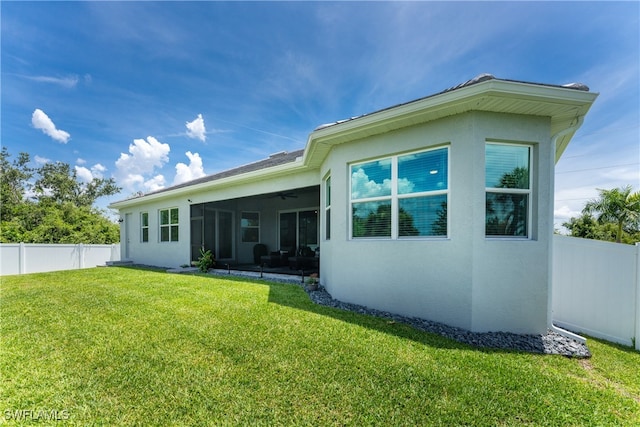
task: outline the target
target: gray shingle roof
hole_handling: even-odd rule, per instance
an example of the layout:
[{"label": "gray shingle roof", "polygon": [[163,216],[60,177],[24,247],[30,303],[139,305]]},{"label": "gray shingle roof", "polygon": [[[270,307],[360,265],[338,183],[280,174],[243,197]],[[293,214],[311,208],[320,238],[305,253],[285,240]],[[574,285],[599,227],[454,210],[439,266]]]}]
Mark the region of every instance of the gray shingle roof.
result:
[{"label": "gray shingle roof", "polygon": [[126,200],[128,200],[161,193],[191,186],[203,183],[209,182],[250,172],[260,170],[293,162],[304,154],[304,149],[301,149],[289,152],[284,151],[270,155],[269,158],[261,160],[234,168],[189,181],[142,195],[136,195]]}]

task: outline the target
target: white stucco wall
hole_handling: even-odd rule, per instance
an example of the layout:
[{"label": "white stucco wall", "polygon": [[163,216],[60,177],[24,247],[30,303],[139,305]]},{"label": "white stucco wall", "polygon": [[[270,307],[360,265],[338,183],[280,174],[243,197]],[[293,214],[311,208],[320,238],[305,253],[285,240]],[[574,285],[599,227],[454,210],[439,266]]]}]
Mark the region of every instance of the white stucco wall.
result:
[{"label": "white stucco wall", "polygon": [[[120,218],[124,220],[120,225],[121,258],[125,260],[131,260],[138,264],[175,268],[181,265],[190,263],[190,240],[189,236],[190,218],[189,204],[186,197],[175,197],[164,200],[151,202],[141,206],[123,209],[119,212]],[[175,208],[179,208],[179,242],[160,242],[159,213],[161,209]],[[149,212],[149,242],[141,242],[141,212]]]},{"label": "white stucco wall", "polygon": [[[397,313],[430,319],[476,331],[510,331],[524,333],[538,333],[546,331],[549,263],[548,254],[552,223],[548,217],[549,203],[553,203],[549,182],[552,176],[549,122],[547,118],[486,113],[468,113],[334,147],[322,167],[321,177],[330,172],[332,181],[331,240],[322,242],[321,281],[335,298]],[[349,236],[349,163],[434,146],[450,143],[449,236],[445,239],[387,240],[351,240]],[[485,238],[485,144],[487,140],[534,144],[534,222],[531,240],[489,239]]]}]

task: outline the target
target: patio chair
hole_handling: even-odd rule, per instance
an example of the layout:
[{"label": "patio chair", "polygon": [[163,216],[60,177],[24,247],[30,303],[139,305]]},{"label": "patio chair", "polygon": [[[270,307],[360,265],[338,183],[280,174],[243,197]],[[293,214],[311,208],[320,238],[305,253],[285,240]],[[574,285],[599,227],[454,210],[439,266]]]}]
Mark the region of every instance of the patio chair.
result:
[{"label": "patio chair", "polygon": [[260,265],[262,261],[262,257],[268,255],[267,245],[260,243],[257,244],[253,246],[253,254],[254,262],[256,265]]},{"label": "patio chair", "polygon": [[289,254],[288,250],[283,249],[279,251],[273,251],[267,255],[261,256],[261,263],[269,267],[279,267],[284,265],[288,265]]},{"label": "patio chair", "polygon": [[289,268],[295,270],[317,268],[317,260],[316,254],[309,246],[304,246],[299,248],[297,252],[295,257],[289,257]]}]

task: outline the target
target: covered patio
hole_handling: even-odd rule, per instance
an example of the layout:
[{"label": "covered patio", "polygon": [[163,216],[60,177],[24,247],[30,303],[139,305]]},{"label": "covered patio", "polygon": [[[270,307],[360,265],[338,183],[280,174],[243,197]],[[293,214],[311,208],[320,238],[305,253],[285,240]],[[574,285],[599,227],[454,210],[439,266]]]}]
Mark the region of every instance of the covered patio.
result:
[{"label": "covered patio", "polygon": [[200,256],[201,250],[211,250],[216,260],[216,268],[258,272],[270,272],[282,274],[301,275],[319,271],[319,215],[320,193],[319,186],[309,186],[233,199],[216,201],[190,202],[190,235],[191,261],[196,261]]}]

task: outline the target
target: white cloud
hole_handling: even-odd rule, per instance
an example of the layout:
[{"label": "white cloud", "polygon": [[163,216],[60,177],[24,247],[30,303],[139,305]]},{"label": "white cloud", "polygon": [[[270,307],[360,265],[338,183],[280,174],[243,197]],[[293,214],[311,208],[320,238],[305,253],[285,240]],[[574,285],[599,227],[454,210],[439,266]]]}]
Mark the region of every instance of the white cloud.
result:
[{"label": "white cloud", "polygon": [[62,77],[40,76],[27,76],[27,78],[38,82],[55,84],[67,88],[73,88],[78,84],[79,78],[77,75],[69,75],[71,76]]},{"label": "white cloud", "polygon": [[[364,169],[360,168],[352,174],[352,198],[364,198],[382,196],[391,194],[391,185],[392,183],[390,179],[384,179],[382,183],[379,183],[373,180],[370,180]],[[401,194],[411,193],[416,185],[405,177],[398,180],[398,192]],[[380,166],[385,166],[383,163],[379,162]]]},{"label": "white cloud", "polygon": [[137,191],[138,188],[144,184],[144,177],[139,174],[126,174],[118,179],[118,184],[129,190],[133,192]]},{"label": "white cloud", "polygon": [[628,166],[616,167],[610,170],[606,171],[602,173],[603,178],[618,182],[629,182],[633,187],[637,189],[640,184],[640,171],[637,167],[638,163],[634,163]]},{"label": "white cloud", "polygon": [[91,167],[91,169],[87,168],[83,166],[75,166],[76,174],[82,181],[87,182],[91,182],[95,178],[99,179],[103,177],[103,173],[108,169],[99,163]]},{"label": "white cloud", "polygon": [[358,168],[352,175],[352,198],[356,199],[380,196],[389,195],[391,194],[391,180],[387,178],[380,183],[373,180],[370,180],[363,168]]},{"label": "white cloud", "polygon": [[92,165],[91,171],[94,177],[99,178],[103,178],[103,175],[107,170],[108,169],[99,163],[93,166]]},{"label": "white cloud", "polygon": [[191,122],[186,122],[187,132],[187,136],[194,139],[198,139],[204,142],[206,139],[206,131],[204,122],[202,114],[198,114],[197,118]]},{"label": "white cloud", "polygon": [[195,179],[205,176],[203,168],[202,159],[198,153],[193,154],[189,151],[184,154],[186,154],[190,161],[189,166],[183,163],[179,163],[175,165],[176,171],[176,175],[172,184],[175,185]]},{"label": "white cloud", "polygon": [[577,211],[572,209],[567,205],[563,205],[558,209],[554,210],[554,219],[556,223],[558,219],[559,220],[563,220],[563,222],[568,220],[573,217],[578,217],[581,215],[581,211]]},{"label": "white cloud", "polygon": [[37,155],[34,158],[34,160],[37,164],[42,165],[50,162],[51,160],[47,158],[41,157]]},{"label": "white cloud", "polygon": [[129,154],[122,153],[116,163],[116,169],[115,177],[119,185],[131,191],[137,191],[142,184],[149,192],[151,188],[156,189],[162,188],[164,184],[164,178],[160,179],[161,174],[145,182],[145,176],[154,173],[156,169],[162,168],[169,160],[168,155],[170,151],[169,144],[159,142],[156,138],[149,136],[146,140],[142,139],[136,139],[129,146]]},{"label": "white cloud", "polygon": [[165,180],[164,176],[160,175],[158,175],[146,181],[145,181],[143,185],[146,190],[150,192],[159,190],[165,187]]},{"label": "white cloud", "polygon": [[87,168],[82,166],[75,166],[75,170],[77,175],[79,179],[85,182],[90,182],[93,180],[93,176],[91,171]]},{"label": "white cloud", "polygon": [[76,161],[77,164],[81,165],[86,164],[86,160],[81,158],[78,158]]},{"label": "white cloud", "polygon": [[44,133],[60,143],[66,144],[70,138],[70,134],[62,130],[57,129],[55,125],[51,119],[40,109],[36,109],[32,115],[32,124],[34,128],[39,129]]}]

